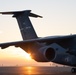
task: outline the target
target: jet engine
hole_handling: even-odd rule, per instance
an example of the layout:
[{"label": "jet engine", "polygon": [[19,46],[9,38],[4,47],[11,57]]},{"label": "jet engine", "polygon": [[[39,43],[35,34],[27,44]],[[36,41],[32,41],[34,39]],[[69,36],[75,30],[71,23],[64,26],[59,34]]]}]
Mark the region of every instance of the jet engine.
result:
[{"label": "jet engine", "polygon": [[41,47],[38,51],[35,52],[35,54],[33,54],[34,60],[38,61],[39,62],[47,62],[51,61],[57,63],[65,65],[66,65],[70,66],[68,65],[72,66],[76,66],[76,57],[73,55],[71,55],[66,52],[67,50],[59,45],[55,43],[52,44],[48,46]]},{"label": "jet engine", "polygon": [[39,62],[46,62],[53,61],[56,57],[56,56],[58,53],[58,51],[60,54],[61,50],[60,52],[57,50],[59,50],[63,47],[61,47],[55,43],[52,44],[48,46],[41,47],[40,49],[35,52],[35,53],[36,54],[32,53],[33,55],[33,59],[34,59]]},{"label": "jet engine", "polygon": [[47,62],[52,61],[55,57],[56,54],[54,48],[53,48],[46,46],[41,48],[36,52],[35,53],[34,55],[33,53],[33,59],[34,59],[39,62]]}]

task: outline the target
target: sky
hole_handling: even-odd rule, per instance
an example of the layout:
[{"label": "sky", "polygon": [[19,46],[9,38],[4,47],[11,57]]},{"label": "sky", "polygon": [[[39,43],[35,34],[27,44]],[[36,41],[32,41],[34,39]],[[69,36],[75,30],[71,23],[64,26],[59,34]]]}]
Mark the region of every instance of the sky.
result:
[{"label": "sky", "polygon": [[[32,10],[31,12],[38,14],[44,17],[42,18],[30,18],[35,29],[37,34],[39,37],[43,37],[57,35],[66,35],[75,34],[76,32],[76,0],[18,0],[20,1],[16,0],[0,0],[0,12],[7,11],[11,11],[28,10]],[[31,59],[32,60],[28,60],[26,57],[27,54],[22,49],[13,47],[8,47],[10,48],[4,49],[5,50],[0,49],[0,65],[9,66],[13,66],[11,65],[16,66],[14,65],[25,66],[23,65],[28,66],[37,66],[35,65],[42,66],[50,66],[50,63],[39,63]],[[10,15],[1,15],[0,13],[0,43],[15,41],[17,41],[22,40],[22,39],[19,29],[17,22],[15,18],[11,18],[13,17]]]}]

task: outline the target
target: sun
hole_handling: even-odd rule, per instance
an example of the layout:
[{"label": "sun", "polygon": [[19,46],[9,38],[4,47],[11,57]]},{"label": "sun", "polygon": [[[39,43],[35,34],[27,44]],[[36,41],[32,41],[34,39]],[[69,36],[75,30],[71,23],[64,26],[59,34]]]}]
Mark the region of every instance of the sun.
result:
[{"label": "sun", "polygon": [[26,53],[25,56],[25,57],[27,60],[31,60],[32,58],[31,59],[31,54]]}]

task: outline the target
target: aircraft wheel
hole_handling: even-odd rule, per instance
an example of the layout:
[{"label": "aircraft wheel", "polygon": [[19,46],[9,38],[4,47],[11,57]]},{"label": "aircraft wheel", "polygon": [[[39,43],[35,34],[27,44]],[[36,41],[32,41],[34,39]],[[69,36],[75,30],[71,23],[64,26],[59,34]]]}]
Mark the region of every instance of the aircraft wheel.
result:
[{"label": "aircraft wheel", "polygon": [[72,73],[76,73],[76,68],[72,68],[71,71]]}]

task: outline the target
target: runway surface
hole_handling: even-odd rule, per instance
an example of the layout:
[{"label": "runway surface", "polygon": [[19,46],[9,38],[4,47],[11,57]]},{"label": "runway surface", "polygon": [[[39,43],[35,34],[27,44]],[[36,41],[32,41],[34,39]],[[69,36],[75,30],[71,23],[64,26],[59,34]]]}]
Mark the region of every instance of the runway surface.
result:
[{"label": "runway surface", "polygon": [[76,74],[72,74],[70,70],[72,69],[69,67],[0,67],[0,75],[76,75]]}]

